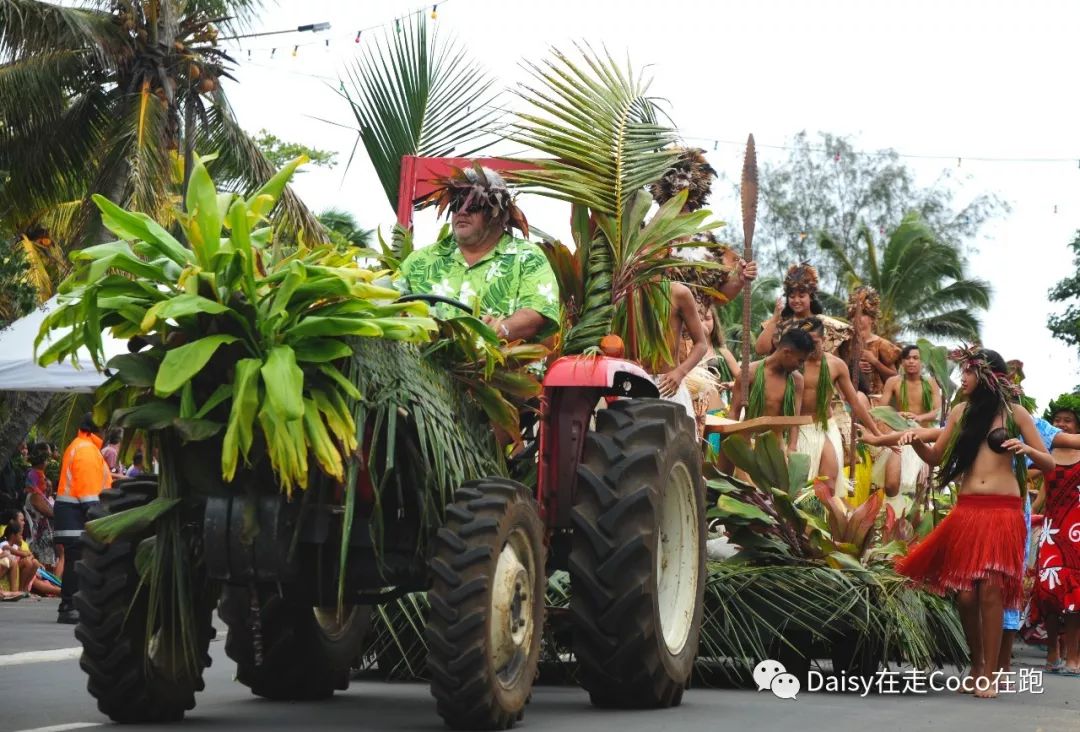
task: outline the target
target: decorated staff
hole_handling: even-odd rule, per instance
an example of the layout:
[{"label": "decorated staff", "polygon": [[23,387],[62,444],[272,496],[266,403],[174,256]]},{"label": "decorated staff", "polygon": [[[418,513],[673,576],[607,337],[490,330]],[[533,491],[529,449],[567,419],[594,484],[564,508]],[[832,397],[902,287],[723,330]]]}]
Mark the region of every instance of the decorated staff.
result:
[{"label": "decorated staff", "polygon": [[[848,367],[853,384],[859,384],[861,369],[861,356],[864,346],[862,334],[857,326],[861,319],[864,307],[864,297],[860,295],[853,295],[849,311],[852,321],[856,326],[850,341],[850,348],[848,356]],[[856,468],[858,461],[858,431],[855,427],[853,418],[850,434],[849,455],[849,474],[854,481]]]},{"label": "decorated staff", "polygon": [[[744,234],[744,260],[748,262],[753,261],[752,243],[756,220],[758,192],[758,176],[754,136],[750,133],[747,143],[741,181],[741,204]],[[748,405],[749,387],[752,294],[750,287],[743,287],[743,310],[740,381],[741,391],[741,404]]]}]

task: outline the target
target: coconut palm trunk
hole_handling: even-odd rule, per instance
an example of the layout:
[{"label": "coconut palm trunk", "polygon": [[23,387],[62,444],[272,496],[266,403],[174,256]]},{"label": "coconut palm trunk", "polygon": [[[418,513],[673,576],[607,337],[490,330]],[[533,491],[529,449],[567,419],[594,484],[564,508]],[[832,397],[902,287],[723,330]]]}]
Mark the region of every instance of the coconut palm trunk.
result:
[{"label": "coconut palm trunk", "polygon": [[31,428],[49,405],[51,394],[38,392],[1,392],[0,397],[0,413],[3,417],[4,430],[0,430],[0,465],[5,465],[14,455],[19,444],[25,439]]}]

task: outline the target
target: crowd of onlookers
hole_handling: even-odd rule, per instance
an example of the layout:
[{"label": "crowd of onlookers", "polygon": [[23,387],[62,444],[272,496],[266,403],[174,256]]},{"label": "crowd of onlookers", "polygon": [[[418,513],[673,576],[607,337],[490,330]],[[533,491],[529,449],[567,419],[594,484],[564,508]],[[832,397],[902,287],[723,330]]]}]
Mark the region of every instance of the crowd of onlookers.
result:
[{"label": "crowd of onlookers", "polygon": [[[65,559],[74,564],[77,549],[61,535],[71,531],[57,531],[56,512],[62,469],[68,474],[66,483],[79,483],[79,467],[73,447],[82,439],[84,445],[90,435],[97,436],[100,431],[83,429],[92,425],[89,415],[67,452],[72,453],[67,463],[55,444],[44,442],[23,443],[11,461],[0,473],[0,601],[15,601],[34,596],[43,597],[61,596],[67,605],[61,609],[61,618],[78,618],[70,603],[72,590],[63,593],[64,578],[71,584],[74,574],[70,566],[65,573]],[[91,460],[103,461],[109,476],[100,486],[95,486],[94,497],[115,478],[136,476],[145,473],[143,452],[136,451],[129,466],[122,465],[120,450],[122,432],[118,429],[109,430],[103,446],[98,449],[99,442],[92,442],[94,449]],[[79,457],[85,464],[86,454]]]}]

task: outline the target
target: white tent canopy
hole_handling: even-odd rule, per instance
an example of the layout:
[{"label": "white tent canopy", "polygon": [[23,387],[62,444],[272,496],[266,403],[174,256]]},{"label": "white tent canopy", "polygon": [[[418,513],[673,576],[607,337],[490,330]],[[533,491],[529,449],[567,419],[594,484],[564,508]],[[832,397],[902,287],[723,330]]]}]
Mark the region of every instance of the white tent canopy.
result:
[{"label": "white tent canopy", "polygon": [[[93,392],[107,377],[95,369],[89,353],[84,347],[78,351],[78,367],[73,366],[69,360],[43,368],[34,361],[34,342],[44,319],[58,304],[55,296],[42,306],[0,332],[0,391],[53,392]],[[102,337],[105,362],[113,356],[128,352],[126,341],[115,339],[105,332]],[[40,349],[42,353],[51,341],[44,340]],[[64,330],[53,332],[55,338],[63,337]]]}]

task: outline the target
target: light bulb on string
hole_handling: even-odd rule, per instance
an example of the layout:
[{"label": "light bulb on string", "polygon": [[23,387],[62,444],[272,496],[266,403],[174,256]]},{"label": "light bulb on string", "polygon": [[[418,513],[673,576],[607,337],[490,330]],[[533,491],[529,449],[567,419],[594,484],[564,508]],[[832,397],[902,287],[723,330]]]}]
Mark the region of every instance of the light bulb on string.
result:
[{"label": "light bulb on string", "polygon": [[299,46],[294,44],[294,48],[291,55],[295,59],[298,55],[298,50]]},{"label": "light bulb on string", "polygon": [[271,52],[270,57],[272,60],[275,56],[276,52],[276,47],[274,48],[272,48]]},{"label": "light bulb on string", "polygon": [[395,22],[395,30],[400,34],[401,30],[400,18],[396,18],[394,22]]},{"label": "light bulb on string", "polygon": [[436,4],[432,6],[431,14],[430,16],[432,20],[437,20],[437,4]]},{"label": "light bulb on string", "polygon": [[354,40],[354,43],[358,44],[360,43],[362,31],[357,31],[357,33]]}]

